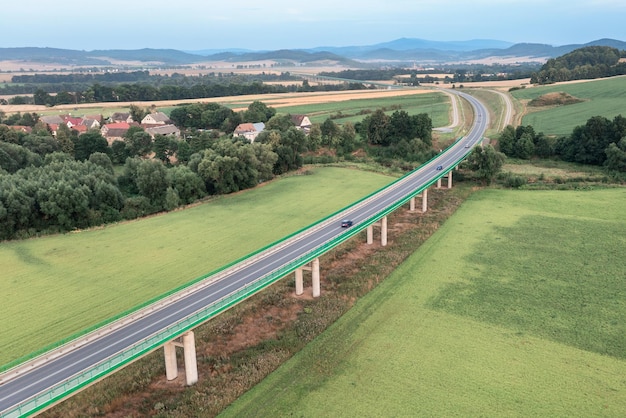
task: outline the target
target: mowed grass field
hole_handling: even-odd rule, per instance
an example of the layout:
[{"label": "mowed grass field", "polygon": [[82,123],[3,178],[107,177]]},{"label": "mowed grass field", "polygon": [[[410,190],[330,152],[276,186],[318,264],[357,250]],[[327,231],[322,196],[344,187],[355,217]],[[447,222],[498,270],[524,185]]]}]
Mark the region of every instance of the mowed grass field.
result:
[{"label": "mowed grass field", "polygon": [[269,244],[312,223],[393,181],[392,177],[351,168],[310,168],[307,175],[295,175],[237,194],[223,196],[193,207],[140,220],[93,230],[21,241],[0,243],[0,264],[4,269],[0,276],[2,316],[2,332],[0,336],[0,366],[71,335],[182,285]]},{"label": "mowed grass field", "polygon": [[529,107],[530,112],[523,117],[522,125],[532,125],[536,132],[542,132],[548,135],[570,135],[575,127],[585,124],[592,116],[602,116],[612,120],[617,115],[626,116],[626,76],[609,78],[575,83],[568,83],[528,88],[514,91],[511,95],[520,100],[531,100],[551,92],[565,92],[585,101],[580,103],[543,109]]},{"label": "mowed grass field", "polygon": [[[322,123],[332,115],[335,123],[342,124],[348,121],[354,123],[359,122],[368,115],[367,113],[359,114],[360,112],[385,108],[388,115],[397,110],[403,110],[412,115],[423,113],[427,113],[431,119],[434,127],[447,126],[450,122],[450,100],[444,93],[434,92],[430,93],[383,98],[357,99],[325,103],[314,103],[303,105],[280,107],[276,109],[278,113],[301,114],[306,114],[313,123]],[[344,114],[344,117],[335,117],[340,113]]]},{"label": "mowed grass field", "polygon": [[527,416],[558,417],[623,416],[626,409],[626,221],[623,216],[626,188],[590,191],[516,191],[488,190],[475,193],[418,251],[331,327],[296,356],[229,407],[223,417],[281,416],[332,417],[425,416]]}]

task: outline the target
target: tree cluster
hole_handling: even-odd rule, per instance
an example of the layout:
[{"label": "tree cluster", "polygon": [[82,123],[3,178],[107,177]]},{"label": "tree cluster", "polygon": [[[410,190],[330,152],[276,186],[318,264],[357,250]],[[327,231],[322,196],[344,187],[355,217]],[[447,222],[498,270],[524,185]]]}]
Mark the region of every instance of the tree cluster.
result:
[{"label": "tree cluster", "polygon": [[357,131],[370,147],[370,152],[383,158],[401,158],[407,161],[425,161],[433,155],[432,144],[432,121],[427,114],[409,115],[406,111],[397,110],[388,116],[383,110],[378,109],[355,125]]},{"label": "tree cluster", "polygon": [[556,157],[566,161],[584,164],[605,166],[611,170],[618,171],[626,171],[626,118],[618,114],[613,120],[600,116],[591,117],[584,125],[575,127],[571,135],[559,138],[548,137],[542,133],[536,134],[532,126],[520,126],[516,128],[509,126],[505,128],[498,139],[499,150],[510,157],[525,159],[529,159],[533,157],[545,158]]},{"label": "tree cluster", "polygon": [[538,84],[547,84],[573,80],[588,79],[592,79],[626,74],[626,62],[620,62],[620,59],[626,57],[626,51],[621,51],[615,48],[604,46],[587,46],[589,47],[580,48],[573,51],[560,57],[549,59],[538,72],[534,73],[531,77],[531,83]]},{"label": "tree cluster", "polygon": [[510,125],[503,130],[498,139],[498,147],[501,152],[512,158],[529,159],[533,157],[548,158],[554,155],[555,146],[556,142],[554,138],[548,137],[542,133],[536,133],[532,126],[519,126],[515,128]]}]

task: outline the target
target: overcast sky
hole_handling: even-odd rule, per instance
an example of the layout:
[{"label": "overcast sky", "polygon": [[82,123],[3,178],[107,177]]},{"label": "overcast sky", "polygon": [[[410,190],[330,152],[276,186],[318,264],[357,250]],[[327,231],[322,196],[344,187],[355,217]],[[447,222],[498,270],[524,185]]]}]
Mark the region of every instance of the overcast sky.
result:
[{"label": "overcast sky", "polygon": [[85,50],[107,49],[171,48],[182,50],[220,49],[237,48],[259,50],[366,45],[389,41],[403,37],[442,41],[459,41],[475,39],[493,39],[514,42],[532,42],[556,45],[583,43],[602,38],[612,38],[626,41],[626,0],[319,0],[306,2],[290,0],[107,0],[99,2],[89,2],[74,0],[9,0],[0,7],[1,36],[0,47],[49,47]]}]

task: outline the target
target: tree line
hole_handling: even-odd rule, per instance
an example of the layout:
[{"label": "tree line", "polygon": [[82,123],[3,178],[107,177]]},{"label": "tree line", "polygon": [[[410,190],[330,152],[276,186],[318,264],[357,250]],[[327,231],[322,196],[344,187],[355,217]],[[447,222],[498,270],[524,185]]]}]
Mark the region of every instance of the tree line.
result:
[{"label": "tree line", "polygon": [[498,146],[501,152],[510,157],[528,159],[535,157],[544,158],[559,158],[565,161],[591,165],[604,166],[613,171],[626,172],[626,118],[618,114],[612,121],[602,116],[595,116],[587,120],[585,124],[575,127],[570,135],[557,138],[549,137],[542,133],[536,133],[532,126],[506,127],[498,138]]},{"label": "tree line", "polygon": [[559,82],[584,79],[591,79],[615,76],[626,74],[626,63],[620,59],[626,58],[626,51],[621,51],[616,48],[604,46],[589,46],[580,48],[562,56],[548,60],[541,68],[538,72],[534,73],[531,77],[531,83],[538,84],[549,84]]},{"label": "tree line", "polygon": [[[308,135],[294,126],[290,114],[282,114],[260,102],[254,102],[244,111],[238,113],[217,104],[192,104],[179,107],[169,116],[180,124],[186,134],[184,139],[167,136],[153,138],[140,127],[130,127],[122,141],[116,141],[110,146],[97,129],[79,135],[62,124],[53,137],[46,124],[36,121],[31,133],[20,132],[0,124],[0,239],[12,239],[53,232],[60,232],[138,217],[188,204],[209,195],[230,193],[253,187],[278,175],[300,168],[305,158],[312,159],[333,155],[337,158],[352,158],[352,152],[360,148],[384,164],[394,160],[424,161],[433,155],[430,132],[432,123],[426,114],[412,116],[399,109],[388,115],[379,108],[355,126],[348,122],[340,126],[329,118],[321,124],[313,124]],[[265,121],[266,128],[253,143],[223,131],[233,126],[233,121]],[[121,174],[114,175],[114,165],[121,166]]]}]

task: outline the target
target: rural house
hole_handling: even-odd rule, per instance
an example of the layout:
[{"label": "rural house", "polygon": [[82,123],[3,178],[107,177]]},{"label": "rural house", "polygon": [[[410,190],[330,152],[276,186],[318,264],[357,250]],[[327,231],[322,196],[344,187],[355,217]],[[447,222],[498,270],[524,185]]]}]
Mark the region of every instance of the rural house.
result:
[{"label": "rural house", "polygon": [[122,122],[129,123],[133,122],[132,116],[128,113],[118,112],[116,112],[111,115],[109,119],[111,123],[115,123]]},{"label": "rural house", "polygon": [[142,120],[140,124],[159,125],[164,125],[173,124],[169,117],[165,114],[161,112],[155,112],[145,116]]},{"label": "rural house", "polygon": [[307,135],[309,132],[312,124],[311,123],[310,119],[305,115],[291,115],[291,120],[295,127],[299,129],[304,131]]},{"label": "rural house", "polygon": [[251,142],[254,142],[259,133],[263,131],[266,125],[262,122],[257,123],[243,123],[238,125],[235,130],[233,134],[234,137],[238,136],[242,136],[247,139]]},{"label": "rural house", "polygon": [[145,130],[153,139],[157,136],[166,136],[171,135],[176,137],[180,137],[180,131],[175,125],[171,124],[165,125],[154,125],[150,127],[146,127]]},{"label": "rural house", "polygon": [[131,126],[128,122],[119,122],[117,123],[113,123],[105,124],[100,130],[102,136],[106,138],[109,145],[110,146],[114,141],[118,140],[123,141],[124,139],[123,137]]}]

